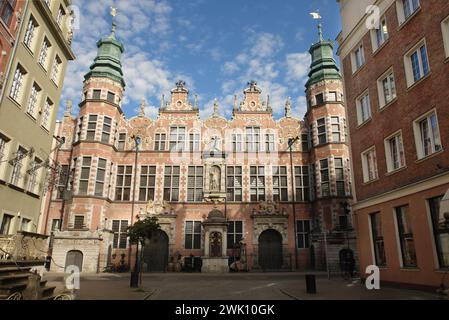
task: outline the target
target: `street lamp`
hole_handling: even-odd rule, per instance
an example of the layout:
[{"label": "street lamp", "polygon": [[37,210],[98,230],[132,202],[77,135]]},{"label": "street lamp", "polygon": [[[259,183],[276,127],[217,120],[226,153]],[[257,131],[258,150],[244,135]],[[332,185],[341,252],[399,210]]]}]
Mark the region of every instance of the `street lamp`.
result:
[{"label": "street lamp", "polygon": [[288,141],[288,145],[290,157],[290,167],[291,175],[292,197],[292,204],[294,220],[294,237],[295,241],[294,248],[295,266],[295,270],[299,269],[298,268],[297,263],[298,265],[297,256],[298,243],[297,238],[297,229],[296,208],[296,191],[294,183],[294,177],[293,156],[293,148],[294,144],[300,140],[300,136],[298,136],[294,138],[290,138]]},{"label": "street lamp", "polygon": [[[131,212],[131,225],[135,224],[134,223],[134,214],[136,186],[137,175],[137,171],[138,157],[139,147],[141,143],[141,138],[137,136],[133,135],[131,138],[135,141],[135,155],[134,176],[133,189],[131,195],[131,201],[132,205]],[[139,245],[139,241],[137,241],[136,248],[136,253],[134,270],[131,274],[130,287],[135,288],[139,287],[138,281],[139,283],[139,272],[138,257]],[[131,247],[130,245],[129,254],[129,263],[131,260]]]}]

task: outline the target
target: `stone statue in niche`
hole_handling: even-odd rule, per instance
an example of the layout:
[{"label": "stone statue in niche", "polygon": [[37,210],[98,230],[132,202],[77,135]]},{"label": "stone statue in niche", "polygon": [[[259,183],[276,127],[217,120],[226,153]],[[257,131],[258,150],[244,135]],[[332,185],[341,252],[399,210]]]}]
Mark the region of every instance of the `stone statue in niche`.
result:
[{"label": "stone statue in niche", "polygon": [[210,190],[213,191],[220,191],[221,172],[220,168],[216,166],[215,166],[211,168],[210,173]]},{"label": "stone statue in niche", "polygon": [[222,234],[218,232],[212,232],[210,236],[210,256],[213,257],[221,257],[222,255]]}]

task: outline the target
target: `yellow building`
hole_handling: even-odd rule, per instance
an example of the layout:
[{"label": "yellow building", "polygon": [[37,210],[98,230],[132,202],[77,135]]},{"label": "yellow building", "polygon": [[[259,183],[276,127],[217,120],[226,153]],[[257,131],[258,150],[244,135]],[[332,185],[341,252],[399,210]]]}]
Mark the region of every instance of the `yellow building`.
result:
[{"label": "yellow building", "polygon": [[16,44],[6,71],[7,77],[0,98],[0,236],[14,234],[18,231],[36,232],[41,210],[41,202],[46,186],[48,167],[48,159],[52,146],[58,108],[68,61],[76,59],[70,47],[73,34],[71,25],[73,20],[70,0],[27,0],[22,15],[20,28]]}]

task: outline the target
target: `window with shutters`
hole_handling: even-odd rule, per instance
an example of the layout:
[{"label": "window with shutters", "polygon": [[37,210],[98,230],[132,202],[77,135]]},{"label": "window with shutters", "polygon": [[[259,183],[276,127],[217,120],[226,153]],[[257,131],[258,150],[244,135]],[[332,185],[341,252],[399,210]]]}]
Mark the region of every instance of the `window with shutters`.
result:
[{"label": "window with shutters", "polygon": [[112,230],[114,235],[113,240],[113,248],[116,249],[126,249],[127,247],[127,232],[128,226],[129,224],[127,220],[113,220],[112,223]]},{"label": "window with shutters", "polygon": [[156,177],[156,166],[141,166],[140,182],[139,201],[146,202],[155,200]]}]

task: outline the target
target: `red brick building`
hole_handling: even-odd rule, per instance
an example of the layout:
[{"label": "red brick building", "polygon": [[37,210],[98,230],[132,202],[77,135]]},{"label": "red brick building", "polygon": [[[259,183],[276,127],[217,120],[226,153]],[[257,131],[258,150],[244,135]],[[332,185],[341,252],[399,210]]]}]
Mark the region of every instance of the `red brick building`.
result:
[{"label": "red brick building", "polygon": [[[216,240],[224,248],[226,264],[240,261],[243,268],[250,270],[303,270],[315,267],[325,268],[327,262],[333,271],[339,270],[339,254],[342,249],[355,248],[354,238],[349,229],[351,217],[346,206],[351,197],[351,179],[341,78],[333,58],[333,44],[322,39],[310,49],[314,57],[307,90],[310,106],[305,121],[293,118],[290,100],[285,105],[285,116],[278,120],[274,119],[269,97],[265,99],[256,82],[251,81],[243,93],[242,102],[237,96],[233,106],[223,106],[234,109],[232,119],[222,117],[217,103],[210,118],[200,119],[197,98],[192,102],[189,90],[183,81],[178,82],[167,100],[163,96],[157,120],[145,117],[143,101],[139,115],[127,120],[121,109],[125,88],[120,58],[125,48],[113,34],[98,42],[98,55],[85,78],[82,100],[79,105],[79,114],[73,118],[69,108],[60,124],[59,136],[66,138],[66,143],[56,156],[62,167],[59,183],[50,197],[42,231],[47,234],[53,231],[53,269],[63,271],[63,266],[74,264],[89,272],[102,271],[106,265],[133,264],[134,248],[126,241],[126,228],[145,216],[158,216],[162,230],[146,247],[143,257],[145,271],[169,271],[181,256],[184,263],[191,256],[201,258],[214,251],[205,227],[224,223],[223,232]],[[329,241],[327,261],[325,257],[324,230]],[[289,141],[297,137],[297,141],[289,153]]]},{"label": "red brick building", "polygon": [[8,0],[4,1],[1,1],[0,6],[0,90],[2,90],[8,65],[16,40],[16,36],[19,28],[23,13],[24,6],[27,1]]},{"label": "red brick building", "polygon": [[[449,2],[437,0],[406,0],[360,1],[340,0],[343,29],[338,39],[346,92],[348,120],[351,140],[356,202],[354,209],[357,228],[361,271],[370,265],[378,265],[381,271],[381,281],[399,283],[408,285],[436,287],[440,285],[449,266],[449,220],[447,203],[449,183],[449,93],[448,89],[449,71]],[[378,7],[367,11],[368,6],[374,4]]]}]

